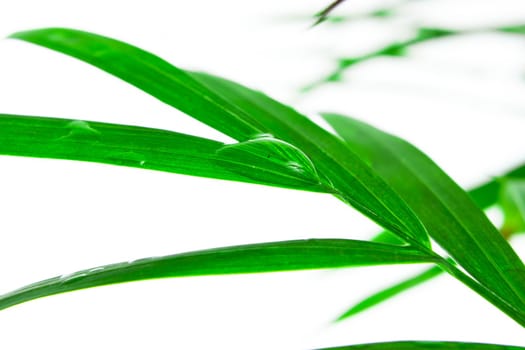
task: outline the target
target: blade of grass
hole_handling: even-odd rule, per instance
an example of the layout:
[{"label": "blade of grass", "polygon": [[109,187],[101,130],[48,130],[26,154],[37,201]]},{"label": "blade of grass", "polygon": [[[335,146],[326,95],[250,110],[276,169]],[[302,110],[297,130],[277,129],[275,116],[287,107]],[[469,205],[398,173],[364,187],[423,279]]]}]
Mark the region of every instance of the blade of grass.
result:
[{"label": "blade of grass", "polygon": [[463,190],[423,153],[405,141],[374,128],[362,122],[336,114],[325,114],[324,117],[328,122],[356,153],[371,163],[374,167],[414,210],[426,227],[429,234],[474,278],[508,303],[515,306],[523,316],[525,308],[525,266],[508,243]]},{"label": "blade of grass", "polygon": [[265,243],[219,248],[160,257],[149,258],[97,267],[41,281],[0,296],[0,309],[4,309],[30,300],[65,292],[105,285],[150,279],[180,277],[250,273],[254,273],[363,266],[387,264],[436,262],[441,258],[431,255],[427,255],[415,249],[363,241],[339,239],[311,239],[303,240]]},{"label": "blade of grass", "polygon": [[389,342],[366,344],[352,345],[348,346],[327,348],[318,350],[382,350],[386,349],[393,350],[525,350],[523,347],[503,345],[475,343],[453,342],[420,341],[402,341],[398,342]]},{"label": "blade of grass", "polygon": [[269,134],[298,148],[309,158],[326,186],[335,188],[338,198],[350,204],[375,221],[407,240],[425,247],[429,247],[429,240],[424,228],[411,210],[389,186],[339,140],[296,111],[273,100],[262,94],[229,81],[208,75],[188,72],[175,67],[160,58],[140,49],[116,40],[90,33],[65,28],[49,28],[15,33],[11,37],[43,46],[80,59],[116,76],[174,107],[241,142],[246,142],[261,134]]},{"label": "blade of grass", "polygon": [[85,121],[38,117],[32,117],[0,114],[0,154],[9,155],[86,161],[118,165],[227,180],[241,181],[296,189],[322,192],[330,190],[321,185],[318,180],[309,175],[293,169],[281,162],[274,161],[278,156],[272,148],[255,149],[250,153],[224,154],[221,150],[226,146],[219,142],[163,130]]}]

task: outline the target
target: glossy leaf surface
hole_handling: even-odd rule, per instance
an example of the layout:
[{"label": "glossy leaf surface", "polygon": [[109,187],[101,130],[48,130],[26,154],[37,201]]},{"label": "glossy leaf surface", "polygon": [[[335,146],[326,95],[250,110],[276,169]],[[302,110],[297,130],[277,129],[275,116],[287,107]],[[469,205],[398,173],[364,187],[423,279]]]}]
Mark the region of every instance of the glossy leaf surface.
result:
[{"label": "glossy leaf surface", "polygon": [[241,142],[256,138],[262,134],[269,134],[300,149],[314,164],[325,186],[333,187],[338,197],[349,203],[378,223],[398,234],[427,247],[428,236],[421,224],[410,209],[372,169],[349,150],[340,140],[324,130],[296,111],[269,98],[265,95],[229,81],[209,75],[184,71],[145,51],[122,42],[94,34],[65,28],[49,28],[15,33],[11,37],[43,46],[80,59],[124,80],[168,104]]},{"label": "glossy leaf surface", "polygon": [[438,243],[468,272],[482,284],[494,292],[498,297],[517,308],[522,316],[525,311],[525,266],[508,243],[464,191],[456,184],[431,160],[411,144],[354,119],[334,114],[325,114],[324,118],[348,144],[350,148],[373,166],[413,209],[426,227],[429,234]]},{"label": "glossy leaf surface", "polygon": [[282,156],[271,148],[258,148],[249,153],[226,154],[220,151],[227,145],[216,141],[163,130],[76,120],[8,115],[0,115],[0,154],[9,155],[76,160],[111,164],[220,179],[240,181],[313,191],[325,191],[317,179],[309,177],[296,169],[302,165],[301,159],[296,159],[296,168],[284,162],[276,162],[267,160]]},{"label": "glossy leaf surface", "polygon": [[304,240],[264,243],[212,249],[160,257],[149,258],[97,267],[41,281],[4,295],[0,296],[0,310],[34,299],[65,292],[111,284],[159,278],[252,273],[363,266],[387,264],[435,262],[435,257],[429,256],[409,248],[362,241],[338,239],[312,239]]}]

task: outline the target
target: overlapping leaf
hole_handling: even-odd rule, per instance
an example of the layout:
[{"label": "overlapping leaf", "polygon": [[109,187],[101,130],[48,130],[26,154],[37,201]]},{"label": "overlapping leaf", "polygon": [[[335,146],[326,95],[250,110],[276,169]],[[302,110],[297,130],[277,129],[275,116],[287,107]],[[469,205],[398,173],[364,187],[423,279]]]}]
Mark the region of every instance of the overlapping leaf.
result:
[{"label": "overlapping leaf", "polygon": [[[429,243],[427,231],[473,276],[486,288],[485,297],[506,310],[512,309],[513,317],[525,323],[525,289],[524,266],[506,242],[500,239],[492,226],[461,189],[456,185],[427,158],[406,143],[354,121],[352,125],[368,136],[357,135],[356,140],[347,140],[351,147],[294,110],[275,101],[260,93],[223,79],[204,74],[184,71],[149,53],[119,41],[76,30],[53,28],[16,33],[12,37],[34,43],[76,57],[117,76],[191,116],[240,141],[239,145],[221,148],[217,155],[253,155],[254,149],[275,149],[275,144],[282,142],[297,151],[297,159],[307,159],[298,170],[293,159],[288,165],[309,179],[318,179],[325,188],[330,188],[336,195],[422,251],[428,251]],[[258,138],[262,133],[276,140],[271,146],[259,144],[254,148],[252,140]],[[455,276],[475,289],[474,282],[457,270]],[[278,151],[277,163],[281,163],[289,153]],[[393,167],[384,162],[386,153],[394,159]],[[257,150],[256,154],[255,164],[262,160]],[[237,177],[246,175],[236,169]]]},{"label": "overlapping leaf", "polygon": [[303,240],[265,243],[212,249],[168,256],[142,259],[134,261],[97,267],[67,275],[44,280],[4,295],[0,296],[0,310],[34,299],[65,292],[111,284],[159,278],[269,272],[332,268],[404,263],[436,262],[435,257],[410,248],[363,241],[336,239],[311,239]]},{"label": "overlapping leaf", "polygon": [[130,45],[110,38],[71,29],[50,28],[16,33],[10,37],[40,45],[78,58],[112,74],[132,84],[155,97],[243,143],[262,134],[269,134],[300,149],[312,162],[326,185],[334,188],[340,198],[349,203],[374,220],[392,231],[424,246],[429,244],[427,234],[419,221],[403,200],[379,177],[338,139],[292,109],[273,100],[264,95],[229,81],[208,75],[184,71],[153,55]]},{"label": "overlapping leaf", "polygon": [[487,287],[508,303],[515,306],[523,316],[525,308],[525,266],[508,243],[466,193],[423,153],[408,143],[359,121],[336,114],[324,114],[327,121],[347,143],[349,147],[372,165],[375,171],[379,173],[413,209],[426,227],[429,234],[466,270],[483,285]]}]

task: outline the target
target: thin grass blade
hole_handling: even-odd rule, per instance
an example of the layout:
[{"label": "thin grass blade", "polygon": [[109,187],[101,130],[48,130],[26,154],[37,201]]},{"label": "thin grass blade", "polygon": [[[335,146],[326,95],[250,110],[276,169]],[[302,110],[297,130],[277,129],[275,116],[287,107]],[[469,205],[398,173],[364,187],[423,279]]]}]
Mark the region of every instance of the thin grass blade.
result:
[{"label": "thin grass blade", "polygon": [[436,262],[436,256],[426,255],[414,249],[363,241],[336,239],[311,239],[302,240],[265,243],[212,249],[160,257],[142,259],[130,262],[101,266],[53,278],[32,284],[15,291],[0,296],[0,309],[4,309],[24,302],[51,295],[82,289],[118,283],[162,278],[270,272],[350,267],[388,264]]}]

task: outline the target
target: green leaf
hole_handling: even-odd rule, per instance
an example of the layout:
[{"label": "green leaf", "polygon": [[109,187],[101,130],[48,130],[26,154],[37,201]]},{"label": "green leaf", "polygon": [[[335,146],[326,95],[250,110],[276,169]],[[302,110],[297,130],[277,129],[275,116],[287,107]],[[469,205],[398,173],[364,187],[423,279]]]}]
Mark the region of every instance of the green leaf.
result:
[{"label": "green leaf", "polygon": [[425,226],[430,236],[438,243],[472,276],[479,282],[493,292],[501,299],[514,306],[523,317],[525,306],[525,266],[508,243],[466,193],[455,183],[431,160],[419,150],[407,142],[372,127],[362,122],[336,114],[324,114],[327,121],[347,143],[350,148],[373,166],[375,171],[381,175],[411,207]]},{"label": "green leaf", "polygon": [[97,267],[53,278],[32,284],[12,292],[0,296],[0,310],[34,299],[65,292],[111,284],[160,278],[270,272],[349,267],[388,264],[435,262],[436,258],[410,248],[362,241],[339,239],[311,239],[236,246],[199,251],[160,257],[149,258]]},{"label": "green leaf", "polygon": [[[262,93],[250,89],[225,79],[198,72],[191,72],[192,76],[206,86],[250,115],[262,125],[267,133],[279,139],[294,145],[302,150],[313,163],[322,179],[336,190],[341,199],[350,204],[383,226],[389,227],[397,234],[403,237],[408,241],[416,241],[425,246],[429,246],[427,234],[417,219],[415,220],[412,212],[371,168],[335,137],[293,109],[275,101]],[[407,238],[405,234],[407,230],[409,234]]]},{"label": "green leaf", "polygon": [[291,157],[292,151],[288,151],[287,156],[294,160],[295,167],[291,167],[289,163],[275,161],[288,146],[282,145],[278,151],[267,147],[263,149],[253,149],[251,153],[233,153],[223,152],[224,148],[231,146],[215,141],[163,130],[121,125],[75,120],[7,115],[0,114],[0,154],[9,155],[76,160],[111,164],[219,179],[241,181],[311,191],[329,191],[312,175],[301,172],[303,159]]},{"label": "green leaf", "polygon": [[505,33],[509,33],[518,34],[522,35],[525,34],[525,24],[518,24],[516,25],[498,28],[497,30]]},{"label": "green leaf", "polygon": [[523,347],[490,344],[474,343],[452,342],[442,342],[420,341],[401,341],[399,342],[389,342],[366,344],[355,345],[339,347],[320,349],[318,350],[383,350],[387,349],[390,350],[525,350]]},{"label": "green leaf", "polygon": [[200,73],[188,72],[175,67],[158,57],[123,42],[94,34],[70,29],[49,28],[15,33],[10,37],[37,44],[76,57],[128,82],[157,98],[241,142],[245,142],[264,134],[268,134],[295,147],[311,160],[324,186],[333,188],[338,198],[350,204],[375,221],[409,241],[424,246],[429,246],[428,236],[420,222],[402,199],[366,164],[355,155],[337,138],[294,110],[275,101],[260,93],[223,79]]},{"label": "green leaf", "polygon": [[364,299],[353,306],[337,318],[337,321],[341,321],[364,311],[407,290],[425,282],[441,274],[444,271],[438,267],[432,267],[415,276],[380,291]]}]

